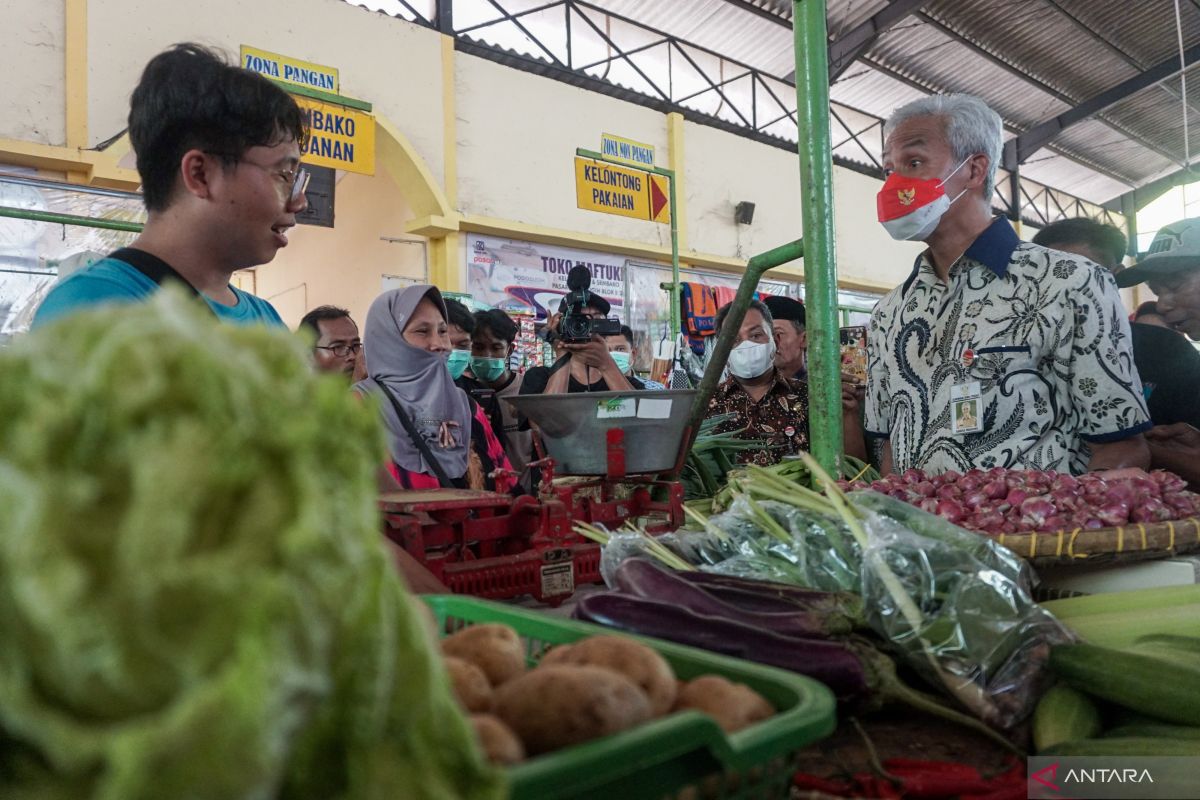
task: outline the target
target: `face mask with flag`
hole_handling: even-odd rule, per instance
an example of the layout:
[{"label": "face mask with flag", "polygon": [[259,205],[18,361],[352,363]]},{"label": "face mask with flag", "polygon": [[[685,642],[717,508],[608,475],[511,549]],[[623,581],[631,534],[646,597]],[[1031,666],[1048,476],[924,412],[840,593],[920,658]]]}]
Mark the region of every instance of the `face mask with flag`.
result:
[{"label": "face mask with flag", "polygon": [[971,157],[960,162],[944,179],[922,179],[906,177],[894,172],[887,178],[877,196],[877,212],[879,221],[893,238],[901,241],[910,240],[923,241],[935,231],[942,217],[952,204],[965,193],[965,189],[952,199],[946,197],[944,185]]}]

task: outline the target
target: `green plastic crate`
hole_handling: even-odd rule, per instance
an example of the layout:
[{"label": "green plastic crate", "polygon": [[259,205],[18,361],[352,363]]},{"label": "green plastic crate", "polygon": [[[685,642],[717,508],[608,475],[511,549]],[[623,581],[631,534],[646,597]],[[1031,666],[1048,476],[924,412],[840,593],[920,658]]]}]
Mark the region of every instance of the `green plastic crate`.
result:
[{"label": "green plastic crate", "polygon": [[[696,711],[675,713],[628,731],[534,758],[509,770],[513,800],[664,798],[787,798],[797,751],[834,731],[836,704],[831,691],[821,683],[798,674],[659,640],[634,637],[659,651],[682,681],[712,673],[749,686],[769,700],[778,711],[774,717],[727,736],[709,716]],[[441,630],[448,633],[474,623],[503,623],[513,628],[525,642],[531,664],[551,645],[569,643],[594,635],[615,633],[607,628],[460,595],[423,596],[434,612]]]}]

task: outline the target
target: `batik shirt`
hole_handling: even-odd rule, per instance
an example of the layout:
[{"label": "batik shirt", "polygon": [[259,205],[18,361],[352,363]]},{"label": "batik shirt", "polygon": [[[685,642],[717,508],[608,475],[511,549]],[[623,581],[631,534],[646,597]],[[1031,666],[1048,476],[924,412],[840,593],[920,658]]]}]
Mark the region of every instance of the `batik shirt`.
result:
[{"label": "batik shirt", "polygon": [[806,384],[786,378],[776,371],[774,380],[768,392],[757,401],[753,400],[745,389],[732,378],[719,386],[709,406],[708,417],[726,414],[735,415],[714,428],[715,433],[742,431],[737,438],[763,441],[766,445],[762,449],[738,451],[735,461],[739,463],[752,463],[762,466],[768,466],[779,462],[786,455],[809,450],[808,393]]},{"label": "batik shirt", "polygon": [[[933,472],[995,466],[1080,473],[1087,470],[1091,443],[1119,442],[1151,426],[1134,362],[1129,327],[1112,274],[1082,257],[1020,241],[1005,218],[997,218],[952,266],[945,284],[937,277],[926,252],[919,257],[909,278],[881,301],[873,312],[868,339],[869,363],[865,413],[868,435],[889,438],[896,471],[919,467]],[[953,433],[951,421],[951,389],[977,383],[981,393],[977,407],[982,428],[977,432]]]}]

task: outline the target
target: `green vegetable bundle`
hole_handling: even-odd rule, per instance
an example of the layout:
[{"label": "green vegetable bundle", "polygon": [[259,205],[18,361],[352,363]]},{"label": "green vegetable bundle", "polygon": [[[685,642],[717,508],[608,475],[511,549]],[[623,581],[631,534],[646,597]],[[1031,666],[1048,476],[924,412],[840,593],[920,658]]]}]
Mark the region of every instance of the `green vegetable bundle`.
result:
[{"label": "green vegetable bundle", "polygon": [[169,290],[150,303],[79,314],[24,338],[0,354],[0,796],[7,798],[434,798],[503,796],[502,779],[483,762],[452,696],[426,622],[399,581],[379,533],[373,476],[384,455],[375,407],[357,400],[335,379],[313,377],[301,343],[280,332],[223,325]]},{"label": "green vegetable bundle", "polygon": [[680,478],[685,490],[685,497],[689,500],[712,498],[722,490],[734,469],[737,456],[741,451],[759,449],[766,446],[766,442],[741,438],[742,430],[718,434],[714,432],[716,427],[732,418],[734,414],[722,414],[702,420],[696,440],[687,455],[683,471]]}]

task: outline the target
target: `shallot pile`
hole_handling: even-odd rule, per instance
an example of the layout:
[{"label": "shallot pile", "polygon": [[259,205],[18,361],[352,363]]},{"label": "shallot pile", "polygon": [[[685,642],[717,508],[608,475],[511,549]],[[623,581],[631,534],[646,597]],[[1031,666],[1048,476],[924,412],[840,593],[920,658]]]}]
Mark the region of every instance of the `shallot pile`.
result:
[{"label": "shallot pile", "polygon": [[936,476],[914,468],[867,484],[860,481],[849,484],[850,488],[874,490],[938,515],[962,527],[989,534],[1106,528],[1133,523],[1155,523],[1200,516],[1200,495],[1187,491],[1185,481],[1173,473],[1162,471],[1107,478],[1095,473],[1076,476],[1062,473],[991,468],[987,470],[973,469],[964,474],[952,470]]}]

